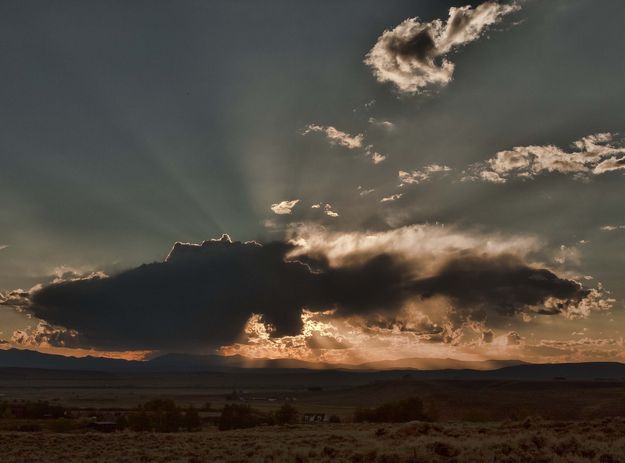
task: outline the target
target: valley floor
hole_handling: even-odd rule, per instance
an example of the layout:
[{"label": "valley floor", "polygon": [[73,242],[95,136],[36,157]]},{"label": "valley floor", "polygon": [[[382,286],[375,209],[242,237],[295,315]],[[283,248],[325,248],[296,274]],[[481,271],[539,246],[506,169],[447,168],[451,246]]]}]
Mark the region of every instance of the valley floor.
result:
[{"label": "valley floor", "polygon": [[332,463],[347,462],[411,463],[422,462],[587,462],[608,463],[625,462],[625,419],[619,418],[580,422],[545,421],[529,418],[523,421],[511,421],[495,423],[430,423],[416,422],[400,424],[329,424],[268,427],[229,431],[207,430],[201,432],[168,434],[121,432],[106,434],[98,433],[0,432],[0,462],[5,463],[72,462],[164,462],[194,463],[205,462],[269,462],[273,463],[324,462]]}]

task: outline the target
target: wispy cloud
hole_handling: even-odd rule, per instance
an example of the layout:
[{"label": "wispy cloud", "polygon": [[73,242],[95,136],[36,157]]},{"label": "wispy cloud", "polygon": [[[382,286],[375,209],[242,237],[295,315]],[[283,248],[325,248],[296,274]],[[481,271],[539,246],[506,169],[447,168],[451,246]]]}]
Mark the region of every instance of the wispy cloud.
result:
[{"label": "wispy cloud", "polygon": [[275,214],[282,215],[290,214],[295,206],[300,202],[299,198],[294,200],[287,200],[272,204],[271,209]]},{"label": "wispy cloud", "polygon": [[418,170],[414,170],[409,172],[405,171],[399,171],[398,175],[400,182],[400,186],[411,184],[417,184],[425,182],[429,180],[436,175],[443,175],[451,171],[452,169],[446,165],[430,164]]},{"label": "wispy cloud", "polygon": [[313,133],[319,133],[324,134],[331,144],[341,146],[350,149],[362,148],[363,146],[364,134],[350,135],[350,134],[337,129],[332,126],[324,126],[313,124],[309,124],[303,132],[303,135],[307,135]]},{"label": "wispy cloud", "polygon": [[332,205],[328,203],[324,204],[320,203],[316,204],[314,204],[310,207],[313,209],[321,209],[325,215],[329,216],[334,218],[339,216],[339,214],[335,211],[333,209]]},{"label": "wispy cloud", "polygon": [[5,249],[8,248],[8,245],[0,245],[0,251]]},{"label": "wispy cloud", "polygon": [[386,160],[386,155],[382,154],[378,152],[374,149],[373,145],[368,145],[365,150],[366,154],[371,160],[371,162],[375,165],[376,165]]},{"label": "wispy cloud", "polygon": [[398,194],[393,194],[389,196],[384,197],[379,201],[383,203],[386,202],[388,202],[395,201],[399,199],[403,196],[403,193],[396,193]]},{"label": "wispy cloud", "polygon": [[532,178],[537,175],[545,173],[556,173],[579,176],[599,175],[618,170],[625,170],[625,143],[615,135],[611,133],[599,133],[584,137],[572,144],[573,150],[567,151],[554,145],[540,145],[518,146],[508,150],[498,152],[491,158],[484,162],[472,165],[466,172],[462,180],[480,180],[493,183],[503,183],[514,178]]},{"label": "wispy cloud", "polygon": [[324,209],[324,214],[330,217],[336,218],[340,215],[335,211],[334,212],[333,208],[331,204],[325,204]]},{"label": "wispy cloud", "polygon": [[373,117],[368,118],[369,125],[370,124],[377,127],[383,128],[390,131],[394,129],[395,128],[395,124],[387,120],[380,120]]},{"label": "wispy cloud", "polygon": [[331,126],[324,126],[313,124],[309,124],[301,134],[306,135],[313,133],[319,133],[324,134],[327,139],[331,144],[344,147],[351,150],[360,149],[364,149],[365,156],[370,159],[373,164],[376,165],[386,160],[387,156],[375,150],[372,144],[364,146],[364,135],[362,134],[352,135],[337,129]]},{"label": "wispy cloud", "polygon": [[512,4],[504,5],[493,2],[485,2],[473,9],[469,6],[450,8],[448,21],[437,19],[430,22],[421,22],[419,18],[411,18],[404,21],[392,30],[386,30],[379,38],[367,55],[364,62],[371,67],[378,82],[392,82],[400,92],[415,93],[429,86],[446,86],[452,79],[455,65],[446,57],[453,51],[479,38],[488,27],[500,21],[503,16],[518,10],[519,6]]},{"label": "wispy cloud", "polygon": [[625,230],[625,225],[606,225],[599,228],[603,231],[608,231]]},{"label": "wispy cloud", "polygon": [[359,192],[359,196],[363,197],[364,196],[368,195],[375,191],[375,189],[366,189],[359,185],[357,188],[358,192]]}]

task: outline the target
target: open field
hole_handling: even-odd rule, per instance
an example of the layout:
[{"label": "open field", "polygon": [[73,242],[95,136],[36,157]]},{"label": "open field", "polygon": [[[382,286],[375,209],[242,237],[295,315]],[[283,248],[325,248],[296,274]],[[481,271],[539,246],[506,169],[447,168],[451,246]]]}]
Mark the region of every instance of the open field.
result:
[{"label": "open field", "polygon": [[348,420],[357,407],[378,405],[386,401],[418,396],[440,421],[495,421],[507,419],[521,419],[527,416],[541,416],[546,419],[565,420],[586,420],[625,415],[625,382],[613,380],[577,381],[569,380],[529,381],[494,379],[473,380],[451,379],[417,379],[406,375],[396,374],[387,379],[391,373],[359,374],[338,371],[324,372],[282,371],[278,373],[255,371],[232,373],[201,373],[125,374],[28,370],[0,371],[0,401],[43,400],[72,409],[132,409],[149,400],[163,398],[173,400],[182,407],[190,405],[199,408],[209,402],[214,409],[220,409],[227,401],[226,396],[235,389],[241,393],[243,399],[257,409],[267,411],[276,409],[288,399],[301,412],[334,414]]},{"label": "open field", "polygon": [[[625,382],[616,379],[576,381],[561,378],[552,380],[458,379],[418,379],[407,374],[385,373],[381,376],[340,372],[313,372],[291,371],[274,372],[125,374],[30,370],[0,371],[0,399],[7,403],[43,400],[66,408],[71,418],[20,419],[12,415],[0,419],[0,463],[73,462],[169,462],[188,463],[211,462],[424,462],[568,462],[625,463]],[[196,432],[135,432],[133,426],[112,432],[95,432],[85,425],[93,415],[108,421],[120,415],[133,416],[140,405],[155,399],[173,400],[183,409],[191,404],[199,410],[202,421]],[[278,426],[264,425],[246,429],[219,431],[207,414],[217,415],[227,403],[247,404],[260,413],[270,414],[286,403],[292,404],[300,414],[315,413],[338,416],[342,422]],[[356,409],[413,397],[422,399],[427,415],[434,421],[397,424],[352,423]]]},{"label": "open field", "polygon": [[429,423],[417,422],[390,425],[358,424],[328,424],[281,427],[263,427],[246,430],[223,431],[207,430],[195,433],[157,434],[128,432],[105,434],[93,433],[79,434],[33,433],[0,433],[1,462],[6,463],[71,462],[171,462],[188,463],[211,462],[326,462],[330,463],[347,462],[413,463],[420,462],[585,462],[612,463],[625,461],[625,419],[609,419],[586,422],[550,422],[529,419],[517,422],[487,423]]}]

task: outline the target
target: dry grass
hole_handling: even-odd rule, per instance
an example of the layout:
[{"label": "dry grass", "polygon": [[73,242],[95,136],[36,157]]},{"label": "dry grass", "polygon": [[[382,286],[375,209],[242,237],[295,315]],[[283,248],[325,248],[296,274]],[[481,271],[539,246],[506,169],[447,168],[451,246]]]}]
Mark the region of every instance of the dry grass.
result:
[{"label": "dry grass", "polygon": [[0,432],[0,459],[3,463],[24,462],[178,462],[182,463],[205,462],[329,462],[333,463],[344,462],[412,463],[421,462],[589,462],[606,463],[625,462],[625,419],[614,418],[599,421],[577,422],[551,422],[529,419],[517,422],[481,423],[428,423],[418,422],[390,425],[350,424],[327,424],[316,426],[267,427],[223,432],[209,430],[197,433],[159,434],[124,433],[102,434],[93,433],[73,434]]}]

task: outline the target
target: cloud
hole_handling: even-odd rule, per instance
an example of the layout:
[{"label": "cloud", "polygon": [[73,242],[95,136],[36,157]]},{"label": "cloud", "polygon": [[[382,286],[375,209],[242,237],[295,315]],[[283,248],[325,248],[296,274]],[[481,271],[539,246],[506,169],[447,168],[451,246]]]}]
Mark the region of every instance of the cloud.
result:
[{"label": "cloud", "polygon": [[365,149],[365,153],[367,157],[369,157],[374,165],[376,165],[386,160],[387,156],[376,151],[375,150],[372,145],[368,145]]},{"label": "cloud", "polygon": [[578,305],[591,293],[579,283],[572,280],[561,278],[549,270],[530,266],[517,256],[510,254],[495,256],[485,256],[477,254],[468,254],[451,258],[434,276],[415,281],[415,286],[423,297],[444,296],[451,301],[454,308],[454,315],[459,316],[461,320],[486,321],[490,315],[504,315],[510,317],[520,314],[533,315],[537,314],[550,315],[561,313],[568,314],[570,310],[577,310]]},{"label": "cloud", "polygon": [[358,192],[359,192],[359,196],[363,197],[368,195],[374,192],[376,190],[374,189],[366,189],[359,185],[357,188]]},{"label": "cloud", "polygon": [[303,135],[307,135],[311,133],[320,133],[324,134],[331,144],[341,146],[351,150],[364,148],[364,153],[371,161],[375,166],[385,160],[387,156],[376,151],[372,145],[364,146],[364,134],[351,135],[345,132],[339,130],[331,126],[322,126],[310,123],[302,133]]},{"label": "cloud", "polygon": [[271,209],[275,214],[282,215],[291,214],[293,208],[299,203],[300,199],[290,200],[291,201],[286,200],[271,205]]},{"label": "cloud", "polygon": [[374,75],[379,82],[391,82],[400,92],[415,93],[427,87],[435,86],[444,87],[452,80],[455,65],[446,57],[452,52],[465,45],[478,39],[488,27],[500,21],[502,17],[519,9],[518,5],[504,5],[493,2],[485,2],[473,9],[469,6],[450,8],[447,22],[438,19],[428,22],[421,22],[419,18],[411,18],[404,21],[392,30],[386,30],[378,39],[376,43],[366,56],[364,62],[373,69]]},{"label": "cloud", "polygon": [[334,218],[339,216],[339,214],[333,210],[333,208],[331,204],[325,203],[327,204],[315,204],[311,206],[311,208],[316,209],[322,209],[324,214],[330,217]]},{"label": "cloud", "polygon": [[[550,357],[550,361],[564,362],[597,361],[621,361],[625,360],[625,344],[623,338],[595,338],[588,336],[584,336],[583,338],[575,339],[556,340],[552,339],[544,339],[533,345],[525,345],[523,350],[525,354],[533,355],[537,357],[531,360],[544,361],[544,357]],[[577,335],[584,335],[584,333],[574,333]]]},{"label": "cloud", "polygon": [[405,288],[409,275],[398,261],[384,255],[340,268],[331,268],[322,260],[310,259],[308,264],[297,261],[286,261],[285,256],[292,246],[286,243],[259,244],[234,242],[226,237],[197,245],[177,243],[165,261],[145,265],[105,278],[97,277],[48,285],[30,295],[29,313],[52,326],[60,326],[77,332],[82,345],[105,349],[167,349],[171,350],[216,347],[235,341],[241,334],[246,321],[253,313],[262,313],[276,335],[297,334],[301,328],[301,310],[306,307],[317,310],[334,307],[347,313],[366,313],[378,310],[391,310],[400,306],[409,294]]},{"label": "cloud", "polygon": [[389,121],[385,120],[380,120],[373,117],[370,117],[368,120],[369,123],[374,126],[386,129],[386,130],[391,131],[395,129],[395,124]]},{"label": "cloud", "polygon": [[585,137],[571,144],[574,150],[566,151],[554,145],[536,145],[515,147],[510,150],[501,151],[485,162],[472,165],[463,180],[480,180],[493,183],[504,183],[513,178],[522,178],[529,179],[544,173],[556,173],[579,176],[599,175],[609,172],[625,169],[625,148],[623,140],[610,133],[600,133]]},{"label": "cloud", "polygon": [[30,303],[30,297],[31,293],[22,289],[11,290],[13,291],[0,292],[0,306],[4,306],[13,307],[19,309],[23,307],[27,307]]},{"label": "cloud", "polygon": [[400,182],[400,186],[411,184],[419,184],[430,180],[435,175],[443,175],[453,169],[445,165],[434,164],[430,164],[419,170],[414,170],[410,172],[404,171],[399,171],[398,175]]},{"label": "cloud", "polygon": [[625,225],[606,225],[599,228],[603,231],[610,231],[621,230],[625,230]]},{"label": "cloud", "polygon": [[313,133],[320,133],[324,134],[331,144],[341,146],[350,149],[362,148],[363,146],[364,134],[351,135],[345,132],[339,130],[331,126],[324,126],[313,124],[309,124],[303,132],[303,135],[307,135]]},{"label": "cloud", "polygon": [[[311,224],[290,228],[288,240],[266,244],[232,242],[228,236],[198,244],[176,243],[164,262],[149,263],[111,276],[97,275],[54,283],[7,297],[5,303],[19,302],[22,309],[43,322],[34,330],[17,333],[14,342],[95,348],[106,350],[203,350],[255,341],[257,349],[284,349],[294,342],[310,350],[313,343],[333,337],[345,346],[358,339],[371,339],[401,333],[402,342],[441,343],[458,342],[467,327],[481,333],[493,327],[521,322],[521,318],[559,314],[571,318],[585,317],[595,310],[608,310],[611,304],[600,287],[593,290],[527,260],[525,254],[537,245],[533,238],[518,236],[500,236],[456,231],[451,227],[416,226],[380,233],[332,232]],[[310,339],[314,331],[319,333],[316,340]]]},{"label": "cloud", "polygon": [[384,197],[379,201],[383,203],[386,202],[390,202],[395,201],[399,199],[403,196],[403,193],[397,193],[399,194],[394,194]]},{"label": "cloud", "polygon": [[449,227],[425,226],[412,226],[381,233],[335,233],[313,227],[296,227],[293,240],[297,245],[290,256],[323,256],[331,266],[338,266],[381,255],[389,255],[407,264],[407,269],[414,273],[408,291],[413,295],[417,294],[420,301],[442,297],[452,308],[451,315],[461,323],[470,321],[484,322],[491,316],[513,317],[522,314],[527,317],[561,314],[570,318],[586,317],[592,310],[603,311],[609,309],[613,300],[606,299],[601,287],[594,290],[584,288],[579,282],[557,276],[553,271],[527,262],[526,255],[540,248],[540,244],[535,238],[523,236],[503,236],[461,232]]},{"label": "cloud", "polygon": [[78,333],[74,330],[52,326],[44,321],[39,321],[35,327],[28,327],[27,329],[15,330],[12,335],[10,342],[14,345],[28,348],[53,347],[67,347],[72,348],[80,346],[80,341]]},{"label": "cloud", "polygon": [[523,339],[520,335],[520,334],[514,331],[511,331],[513,332],[509,332],[506,336],[506,339],[507,345],[519,345],[522,343]]},{"label": "cloud", "polygon": [[322,349],[346,349],[350,347],[349,343],[343,340],[338,339],[332,336],[324,335],[319,332],[313,332],[311,335],[305,338],[306,346],[313,350]]},{"label": "cloud", "polygon": [[324,214],[330,217],[331,217],[335,218],[339,216],[339,214],[333,210],[332,206],[329,204],[325,204],[324,209]]},{"label": "cloud", "polygon": [[5,249],[8,248],[8,245],[0,245],[0,251]]}]

